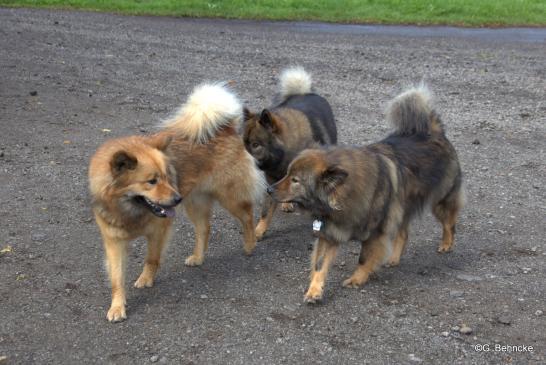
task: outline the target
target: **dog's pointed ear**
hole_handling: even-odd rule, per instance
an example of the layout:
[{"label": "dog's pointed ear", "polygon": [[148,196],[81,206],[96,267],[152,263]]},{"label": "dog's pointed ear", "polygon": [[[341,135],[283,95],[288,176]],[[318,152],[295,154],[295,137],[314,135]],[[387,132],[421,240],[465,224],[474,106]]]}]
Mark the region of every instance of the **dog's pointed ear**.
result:
[{"label": "dog's pointed ear", "polygon": [[330,166],[321,174],[321,181],[327,193],[330,193],[336,190],[337,187],[343,184],[348,176],[348,172],[341,168],[336,166]]},{"label": "dog's pointed ear", "polygon": [[148,141],[149,145],[161,151],[165,151],[172,141],[173,140],[173,136],[168,134],[158,134],[151,136]]},{"label": "dog's pointed ear", "polygon": [[245,122],[251,119],[256,115],[250,111],[247,107],[243,107],[243,121]]},{"label": "dog's pointed ear", "polygon": [[278,131],[278,128],[276,120],[274,118],[271,113],[268,109],[264,109],[261,114],[259,122],[265,129],[274,133]]},{"label": "dog's pointed ear", "polygon": [[128,170],[134,170],[137,165],[137,161],[136,157],[129,153],[125,151],[117,151],[113,156],[110,162],[111,169],[114,176],[117,176],[124,172]]}]

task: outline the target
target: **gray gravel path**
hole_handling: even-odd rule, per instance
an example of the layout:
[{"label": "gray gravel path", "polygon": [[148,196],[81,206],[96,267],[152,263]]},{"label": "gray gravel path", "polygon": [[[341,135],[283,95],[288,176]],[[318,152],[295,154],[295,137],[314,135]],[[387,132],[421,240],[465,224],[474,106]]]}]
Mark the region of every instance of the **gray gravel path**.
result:
[{"label": "gray gravel path", "polygon": [[[118,16],[90,13],[0,9],[0,250],[11,245],[12,251],[0,253],[0,364],[94,364],[98,363],[141,364],[150,362],[188,364],[278,364],[285,363],[432,364],[546,363],[546,244],[545,240],[546,186],[546,65],[545,28],[489,31],[442,28],[367,27]],[[330,275],[324,304],[312,307],[301,303],[308,276],[310,224],[304,215],[279,213],[268,235],[249,259],[242,254],[239,225],[221,210],[216,210],[207,261],[199,268],[186,268],[182,262],[193,246],[193,230],[186,217],[181,219],[154,289],[128,291],[128,321],[113,325],[104,319],[110,298],[103,263],[102,246],[88,204],[86,172],[90,155],[107,138],[150,131],[185,99],[193,86],[204,80],[234,80],[240,97],[254,110],[268,105],[280,69],[291,64],[301,64],[314,75],[316,89],[329,98],[337,118],[342,144],[363,144],[377,140],[389,132],[381,114],[386,102],[406,85],[425,79],[434,91],[450,137],[459,152],[465,176],[468,204],[461,217],[454,253],[439,256],[435,252],[441,229],[428,213],[412,225],[409,247],[399,267],[383,270],[361,290],[343,289],[340,283],[356,266],[358,244],[347,245],[341,252]],[[131,249],[128,271],[130,281],[137,279],[146,247],[138,240]],[[495,351],[495,345],[533,345],[533,352]],[[475,345],[488,345],[491,351],[477,352]],[[460,334],[463,324],[471,328],[472,334]]]}]

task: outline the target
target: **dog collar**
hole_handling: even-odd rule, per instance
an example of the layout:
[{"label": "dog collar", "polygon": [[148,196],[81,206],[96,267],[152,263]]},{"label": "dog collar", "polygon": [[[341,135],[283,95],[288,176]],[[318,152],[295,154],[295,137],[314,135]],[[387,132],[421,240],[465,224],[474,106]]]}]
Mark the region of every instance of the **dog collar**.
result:
[{"label": "dog collar", "polygon": [[313,232],[317,233],[320,232],[321,229],[323,225],[323,222],[320,220],[314,220],[313,223]]}]

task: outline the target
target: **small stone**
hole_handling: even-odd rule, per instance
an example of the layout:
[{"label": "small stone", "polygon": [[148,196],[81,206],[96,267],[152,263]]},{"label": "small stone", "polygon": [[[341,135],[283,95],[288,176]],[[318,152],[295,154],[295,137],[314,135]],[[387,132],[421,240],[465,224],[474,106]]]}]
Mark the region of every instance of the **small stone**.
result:
[{"label": "small stone", "polygon": [[273,322],[273,318],[268,316],[267,318],[266,316],[266,320],[269,322]]},{"label": "small stone", "polygon": [[416,354],[409,354],[408,357],[409,360],[413,362],[422,362],[423,360],[415,355]]},{"label": "small stone", "polygon": [[150,362],[154,363],[158,361],[159,360],[159,356],[158,355],[154,355],[150,357]]},{"label": "small stone", "polygon": [[29,93],[31,96],[35,96],[39,93],[37,91],[33,90],[34,91],[30,91]]},{"label": "small stone", "polygon": [[511,323],[511,319],[508,315],[504,314],[500,314],[496,319],[497,322],[506,325],[510,325]]},{"label": "small stone", "polygon": [[531,272],[532,270],[533,269],[526,267],[525,267],[521,268],[521,269],[524,274],[527,274]]},{"label": "small stone", "polygon": [[458,298],[463,296],[464,294],[464,292],[463,291],[455,290],[451,290],[449,293],[450,297]]},{"label": "small stone", "polygon": [[8,357],[6,356],[0,356],[0,364],[7,364]]},{"label": "small stone", "polygon": [[543,315],[543,311],[541,310],[537,310],[535,313],[536,316],[540,316]]},{"label": "small stone", "polygon": [[440,334],[444,337],[448,337],[449,336],[449,332],[445,331]]},{"label": "small stone", "polygon": [[35,241],[39,242],[45,240],[47,236],[43,233],[33,233],[31,236],[31,240],[37,242]]},{"label": "small stone", "polygon": [[459,332],[460,328],[459,326],[454,326],[450,329],[455,332]]},{"label": "small stone", "polygon": [[159,363],[167,363],[167,359],[164,355],[159,361]]},{"label": "small stone", "polygon": [[482,279],[481,277],[477,276],[470,275],[466,274],[460,274],[456,276],[457,279],[465,281],[473,282],[477,281],[481,281]]},{"label": "small stone", "polygon": [[461,328],[459,329],[459,333],[467,335],[469,335],[474,331],[468,326],[463,324]]},{"label": "small stone", "polygon": [[351,321],[354,323],[356,323],[358,320],[358,318],[356,317],[351,317]]},{"label": "small stone", "polygon": [[472,144],[477,145],[481,144],[479,143],[481,142],[477,139],[474,139],[472,142]]},{"label": "small stone", "polygon": [[199,296],[201,297],[199,298],[204,299],[208,299],[208,296],[205,294],[203,294]]}]

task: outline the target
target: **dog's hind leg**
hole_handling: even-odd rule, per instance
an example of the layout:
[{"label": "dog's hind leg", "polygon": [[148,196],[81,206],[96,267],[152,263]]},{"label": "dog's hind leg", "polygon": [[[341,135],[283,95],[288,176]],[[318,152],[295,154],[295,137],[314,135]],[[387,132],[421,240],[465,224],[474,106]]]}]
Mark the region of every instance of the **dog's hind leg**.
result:
[{"label": "dog's hind leg", "polygon": [[190,266],[198,266],[202,264],[204,260],[205,251],[207,250],[210,231],[210,221],[213,199],[205,195],[199,197],[189,197],[184,203],[187,214],[189,218],[193,223],[196,237],[196,241],[193,254],[187,257],[185,261],[185,265]]},{"label": "dog's hind leg", "polygon": [[244,246],[245,254],[250,255],[254,251],[256,244],[256,239],[254,229],[253,204],[247,201],[237,201],[232,198],[234,197],[221,197],[219,200],[220,204],[239,220],[243,228]]},{"label": "dog's hind leg", "polygon": [[322,261],[320,265],[320,268],[316,267],[311,279],[309,288],[304,297],[304,301],[308,303],[314,303],[317,301],[322,299],[324,286],[328,272],[336,256],[338,248],[338,244],[332,243],[319,237],[319,241],[315,247],[314,255],[318,255],[314,258],[312,257],[312,261],[316,261],[315,262],[315,266],[319,266],[317,260],[321,257],[317,257],[320,252],[322,252]]},{"label": "dog's hind leg", "polygon": [[360,255],[358,267],[352,275],[342,283],[346,287],[356,288],[366,283],[369,277],[384,261],[387,250],[389,238],[387,234],[383,234],[369,241],[363,242]]},{"label": "dog's hind leg", "polygon": [[270,224],[275,211],[278,204],[268,195],[264,198],[264,202],[262,207],[261,216],[255,230],[255,235],[257,240],[261,240],[263,237]]},{"label": "dog's hind leg", "polygon": [[434,205],[432,209],[433,213],[443,226],[443,234],[442,241],[437,250],[439,253],[450,252],[453,247],[455,231],[455,227],[459,210],[463,207],[464,196],[463,192],[460,188],[451,192],[441,201]]},{"label": "dog's hind leg", "polygon": [[161,221],[161,224],[157,224],[152,231],[146,234],[147,242],[147,253],[143,270],[140,276],[134,284],[136,288],[152,287],[154,283],[154,279],[161,262],[161,255],[170,239],[172,228],[172,219],[166,218]]}]

